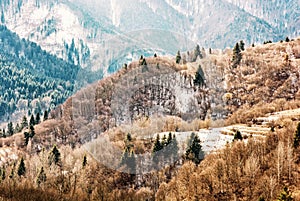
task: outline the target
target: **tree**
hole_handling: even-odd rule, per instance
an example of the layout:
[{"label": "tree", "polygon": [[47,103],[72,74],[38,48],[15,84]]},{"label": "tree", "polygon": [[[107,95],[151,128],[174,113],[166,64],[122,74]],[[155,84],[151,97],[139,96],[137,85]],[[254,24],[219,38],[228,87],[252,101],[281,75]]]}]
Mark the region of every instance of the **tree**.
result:
[{"label": "tree", "polygon": [[181,55],[179,49],[176,56],[176,64],[179,64],[181,60]]},{"label": "tree", "polygon": [[87,157],[88,156],[84,155],[82,165],[83,169],[87,164]]},{"label": "tree", "polygon": [[291,42],[290,41],[289,37],[286,37],[285,41],[287,42]]},{"label": "tree", "polygon": [[56,165],[60,166],[61,164],[60,165],[61,161],[61,155],[59,151],[56,146],[55,144],[54,146],[50,152],[49,156],[48,157],[49,164],[50,166],[54,163]]},{"label": "tree", "polygon": [[130,172],[131,173],[135,173],[136,169],[136,165],[135,156],[133,149],[134,145],[132,143],[132,138],[130,133],[128,133],[125,139],[125,143],[124,152],[121,159],[121,165],[126,165],[126,166]]},{"label": "tree", "polygon": [[46,178],[46,174],[44,170],[44,167],[42,167],[37,177],[36,183],[37,181],[38,186],[40,186],[40,184],[46,182],[47,176]]},{"label": "tree", "polygon": [[8,136],[12,136],[14,133],[13,123],[11,122],[9,122],[8,125],[8,131],[7,132]]},{"label": "tree", "polygon": [[26,116],[23,116],[22,122],[21,125],[22,130],[23,129],[28,127],[28,121]]},{"label": "tree", "polygon": [[204,73],[200,64],[196,73],[194,81],[193,81],[195,86],[203,86],[205,82],[204,75]]},{"label": "tree", "polygon": [[293,199],[288,188],[286,187],[284,187],[283,191],[282,191],[277,200],[278,201],[292,201]]},{"label": "tree", "polygon": [[192,161],[197,165],[202,161],[204,157],[204,153],[202,149],[201,142],[198,136],[193,132],[189,140],[188,145],[189,145],[186,151],[185,156],[187,160],[191,160]]},{"label": "tree", "polygon": [[200,47],[201,46],[197,45],[194,51],[193,57],[192,61],[195,62],[197,59],[199,55],[200,60],[201,58],[202,60],[203,56],[200,50]]},{"label": "tree", "polygon": [[32,138],[33,138],[35,134],[35,130],[33,125],[30,125],[29,132],[29,137]]},{"label": "tree", "polygon": [[297,126],[297,128],[294,136],[294,140],[293,144],[294,148],[298,148],[300,144],[300,121]]},{"label": "tree", "polygon": [[43,121],[49,120],[48,119],[48,111],[46,109],[44,112]]},{"label": "tree", "polygon": [[18,122],[15,127],[15,132],[18,133],[22,131],[21,127],[20,126]]},{"label": "tree", "polygon": [[243,140],[243,138],[240,131],[238,129],[234,135],[234,139],[232,140]]},{"label": "tree", "polygon": [[240,50],[243,51],[245,50],[245,44],[243,40],[241,40],[240,43]]},{"label": "tree", "polygon": [[35,124],[35,120],[33,114],[32,114],[29,122],[29,126],[34,126]]},{"label": "tree", "polygon": [[171,158],[172,162],[176,162],[175,161],[178,157],[178,153],[179,149],[177,140],[175,134],[174,134],[171,142],[169,146],[170,146],[171,154]]},{"label": "tree", "polygon": [[240,64],[242,57],[241,51],[240,47],[238,43],[237,42],[233,50],[232,66],[234,68],[235,68]]},{"label": "tree", "polygon": [[158,133],[156,139],[156,140],[154,144],[152,152],[153,160],[156,164],[159,162],[160,151],[163,149],[163,145],[160,141],[160,137]]},{"label": "tree", "polygon": [[24,142],[25,146],[27,146],[30,138],[30,134],[28,132],[24,132],[24,134],[25,144]]},{"label": "tree", "polygon": [[40,124],[41,120],[40,118],[40,114],[39,111],[36,115],[35,124],[37,124],[35,125]]},{"label": "tree", "polygon": [[17,172],[18,176],[24,176],[26,172],[26,170],[24,160],[22,156],[19,166],[18,165],[18,169]]},{"label": "tree", "polygon": [[157,54],[155,52],[154,57],[155,58],[157,58]]}]

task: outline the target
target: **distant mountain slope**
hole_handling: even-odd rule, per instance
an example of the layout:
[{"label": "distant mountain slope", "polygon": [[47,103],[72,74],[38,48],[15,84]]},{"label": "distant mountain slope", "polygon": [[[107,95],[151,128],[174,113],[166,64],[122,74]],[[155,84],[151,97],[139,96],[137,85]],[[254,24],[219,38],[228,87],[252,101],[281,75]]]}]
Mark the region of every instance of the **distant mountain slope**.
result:
[{"label": "distant mountain slope", "polygon": [[199,44],[205,47],[219,48],[232,47],[235,42],[243,39],[247,44],[260,43],[267,40],[278,41],[288,36],[294,37],[299,35],[299,2],[290,0],[266,2],[253,0],[247,4],[241,1],[223,0],[210,0],[206,1],[194,0],[125,0],[121,1],[111,0],[89,0],[85,1],[73,0],[49,0],[45,1],[35,0],[21,0],[17,1],[7,0],[0,2],[2,10],[1,18],[3,23],[22,37],[27,38],[39,44],[44,49],[60,57],[69,62],[94,69],[101,69],[106,73],[110,73],[121,67],[124,62],[130,62],[136,59],[142,54],[153,55],[154,51],[162,54],[175,55],[174,49],[186,50],[191,49],[190,42],[183,43],[184,40]]},{"label": "distant mountain slope", "polygon": [[[79,66],[65,62],[65,61],[54,56],[41,49],[37,44],[24,39],[20,39],[19,36],[9,30],[5,26],[0,26],[0,98],[0,120],[5,120],[5,117],[16,111],[27,113],[27,109],[33,112],[39,112],[64,102],[80,85],[84,85],[82,79],[79,74],[82,73],[88,76],[91,75],[88,71],[82,72]],[[90,76],[90,82],[96,79],[97,75]],[[100,74],[97,79],[101,78]]]}]

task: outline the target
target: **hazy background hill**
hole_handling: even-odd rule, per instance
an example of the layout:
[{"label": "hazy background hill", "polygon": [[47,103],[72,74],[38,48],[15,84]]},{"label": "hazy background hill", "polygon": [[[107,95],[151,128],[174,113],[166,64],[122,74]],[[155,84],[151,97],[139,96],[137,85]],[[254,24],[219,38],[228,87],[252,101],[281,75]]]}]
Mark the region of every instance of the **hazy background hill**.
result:
[{"label": "hazy background hill", "polygon": [[219,48],[232,47],[234,43],[242,39],[248,44],[269,40],[277,41],[288,36],[293,37],[299,35],[299,2],[290,0],[282,1],[263,2],[254,0],[246,3],[242,1],[208,0],[210,1],[190,0],[185,1],[175,0],[126,0],[122,1],[110,0],[88,0],[83,2],[78,0],[49,0],[45,1],[35,0],[14,1],[6,0],[0,2],[2,10],[0,21],[21,36],[36,42],[44,49],[72,63],[95,69],[101,68],[108,73],[117,69],[124,63],[138,58],[140,54],[152,54],[156,51],[161,54],[174,55],[177,49],[186,50],[191,49],[190,40],[205,47]]}]

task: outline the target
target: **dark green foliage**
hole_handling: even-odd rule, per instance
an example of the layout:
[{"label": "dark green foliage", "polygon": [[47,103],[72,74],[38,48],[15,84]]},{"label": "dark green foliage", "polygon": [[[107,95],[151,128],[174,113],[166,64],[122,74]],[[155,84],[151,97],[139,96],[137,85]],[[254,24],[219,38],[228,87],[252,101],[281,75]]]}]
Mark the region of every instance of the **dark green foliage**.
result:
[{"label": "dark green foliage", "polygon": [[[43,50],[37,44],[24,39],[20,39],[15,33],[13,33],[4,26],[0,26],[0,86],[5,86],[5,90],[0,90],[0,120],[5,119],[17,109],[28,110],[39,112],[40,109],[44,110],[45,108],[32,108],[31,102],[40,98],[49,97],[51,98],[51,105],[55,106],[62,103],[78,89],[87,82],[90,83],[101,78],[103,74],[99,73],[91,72],[88,70],[82,69],[78,66],[67,62],[50,54]],[[17,105],[22,108],[16,108],[17,103],[22,103]]]},{"label": "dark green foliage", "polygon": [[18,165],[18,169],[17,172],[18,176],[24,176],[26,172],[26,170],[24,160],[22,156],[19,166]]},{"label": "dark green foliage", "polygon": [[255,45],[256,44],[252,43],[252,47],[255,47]]},{"label": "dark green foliage", "polygon": [[21,127],[20,126],[18,122],[15,127],[15,133],[18,133],[22,131]]},{"label": "dark green foliage", "polygon": [[213,49],[209,48],[209,54],[212,54],[212,50]]},{"label": "dark green foliage", "polygon": [[87,157],[88,156],[84,155],[82,165],[83,169],[87,164]]},{"label": "dark green foliage", "polygon": [[154,57],[155,58],[157,58],[157,54],[155,52]]},{"label": "dark green foliage", "polygon": [[44,112],[43,121],[49,120],[48,119],[48,111],[46,109]]},{"label": "dark green foliage", "polygon": [[300,121],[297,126],[297,128],[294,136],[294,140],[293,144],[294,148],[298,148],[300,144]]},{"label": "dark green foliage", "polygon": [[40,115],[39,111],[36,115],[35,122],[36,125],[40,123],[41,122]]},{"label": "dark green foliage", "polygon": [[265,201],[265,198],[263,197],[259,197],[259,200],[257,201]]},{"label": "dark green foliage", "polygon": [[245,50],[245,44],[243,40],[241,40],[239,46],[240,44],[240,50],[243,51]]},{"label": "dark green foliage", "polygon": [[8,126],[7,134],[8,136],[12,136],[14,133],[13,123],[11,122],[9,122],[7,128]]},{"label": "dark green foliage", "polygon": [[36,123],[35,119],[33,114],[32,114],[29,122],[29,126],[34,126]]},{"label": "dark green foliage", "polygon": [[234,139],[232,140],[243,140],[243,138],[240,131],[238,129],[234,135]]},{"label": "dark green foliage", "polygon": [[201,142],[198,136],[194,133],[192,133],[188,143],[188,147],[185,154],[185,158],[192,161],[196,164],[198,165],[203,159],[204,157],[204,153],[202,149]]},{"label": "dark green foliage", "polygon": [[289,190],[287,187],[284,187],[283,191],[282,191],[277,200],[278,201],[292,201],[293,199]]},{"label": "dark green foliage", "polygon": [[24,132],[24,136],[25,142],[24,144],[27,146],[30,138],[30,134],[28,132]]},{"label": "dark green foliage", "polygon": [[40,185],[41,184],[43,183],[46,182],[47,179],[46,174],[43,167],[42,167],[37,177],[37,181],[36,181],[39,187]]},{"label": "dark green foliage", "polygon": [[201,58],[202,60],[203,56],[200,50],[200,46],[198,45],[197,45],[193,53],[192,63],[193,61],[194,63],[197,59],[199,55],[200,60]]},{"label": "dark green foliage", "polygon": [[287,42],[291,42],[290,41],[289,37],[286,37],[285,41]]},{"label": "dark green foliage", "polygon": [[240,46],[237,42],[233,50],[232,66],[234,68],[236,68],[240,63],[242,59],[242,56]]},{"label": "dark green foliage", "polygon": [[178,51],[176,57],[176,63],[179,64],[181,60],[181,55],[180,51]]},{"label": "dark green foliage", "polygon": [[194,81],[193,81],[195,86],[203,86],[205,84],[205,80],[204,73],[200,64],[196,73]]},{"label": "dark green foliage", "polygon": [[57,149],[56,145],[55,145],[50,152],[48,158],[49,163],[50,167],[53,163],[56,165],[60,166],[61,164],[61,155],[58,149]]},{"label": "dark green foliage", "polygon": [[28,127],[28,121],[26,116],[23,116],[23,118],[21,124],[21,128],[23,129]]}]

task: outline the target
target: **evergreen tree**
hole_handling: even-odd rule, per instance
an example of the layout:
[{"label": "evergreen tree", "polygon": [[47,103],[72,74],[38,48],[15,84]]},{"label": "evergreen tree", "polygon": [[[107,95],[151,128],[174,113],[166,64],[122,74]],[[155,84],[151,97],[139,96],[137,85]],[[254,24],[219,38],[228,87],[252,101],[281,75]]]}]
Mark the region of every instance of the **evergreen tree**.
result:
[{"label": "evergreen tree", "polygon": [[22,131],[23,129],[28,127],[28,121],[26,116],[23,116],[23,117],[21,125]]},{"label": "evergreen tree", "polygon": [[194,81],[193,81],[195,86],[203,86],[205,82],[204,75],[204,73],[200,64],[196,73]]},{"label": "evergreen tree", "polygon": [[40,185],[41,184],[43,183],[46,182],[47,179],[46,174],[44,170],[44,167],[42,167],[37,177],[37,181],[36,181],[39,187]]},{"label": "evergreen tree", "polygon": [[135,173],[136,169],[136,164],[134,150],[133,152],[134,145],[132,143],[132,138],[130,133],[128,133],[125,139],[125,145],[124,152],[121,159],[121,165],[126,165],[126,166],[130,172],[131,173]]},{"label": "evergreen tree", "polygon": [[179,64],[181,60],[181,55],[180,51],[178,51],[176,57],[176,63]]},{"label": "evergreen tree", "polygon": [[235,68],[240,64],[242,57],[241,51],[240,47],[238,43],[237,42],[233,50],[232,66],[234,68]]},{"label": "evergreen tree", "polygon": [[300,121],[297,126],[297,128],[294,136],[294,140],[293,144],[294,148],[298,148],[300,144]]},{"label": "evergreen tree", "polygon": [[33,114],[32,114],[29,122],[29,126],[34,126],[35,124],[35,120]]},{"label": "evergreen tree", "polygon": [[25,144],[24,142],[25,146],[27,146],[30,138],[30,134],[28,132],[24,132],[24,134]]},{"label": "evergreen tree", "polygon": [[33,138],[35,134],[35,130],[33,125],[30,125],[29,133],[29,137],[32,138]]},{"label": "evergreen tree", "polygon": [[245,50],[245,44],[243,40],[241,40],[240,43],[240,50],[243,51]]},{"label": "evergreen tree", "polygon": [[201,58],[202,60],[203,56],[200,50],[200,46],[198,45],[197,45],[194,51],[194,53],[192,61],[195,62],[197,59],[199,55],[200,60]]},{"label": "evergreen tree", "polygon": [[82,165],[83,169],[87,164],[87,157],[88,156],[84,155]]},{"label": "evergreen tree", "polygon": [[12,136],[14,133],[13,123],[11,122],[9,122],[8,125],[8,131],[7,132],[8,136]]},{"label": "evergreen tree", "polygon": [[238,130],[237,130],[234,136],[234,139],[232,140],[243,140],[243,138],[240,131]]},{"label": "evergreen tree", "polygon": [[204,153],[202,149],[201,142],[197,134],[196,136],[195,133],[192,133],[188,143],[189,146],[188,147],[185,154],[186,159],[193,161],[194,163],[198,165],[203,159],[204,157]]},{"label": "evergreen tree", "polygon": [[26,172],[26,170],[24,160],[22,156],[17,172],[18,176],[24,176]]},{"label": "evergreen tree", "polygon": [[282,191],[277,200],[278,201],[292,201],[293,199],[287,187],[284,187],[283,191]]},{"label": "evergreen tree", "polygon": [[175,134],[174,134],[171,142],[169,146],[170,146],[171,154],[171,161],[174,162],[175,162],[175,161],[178,157],[178,153],[179,149],[177,140]]},{"label": "evergreen tree", "polygon": [[155,52],[154,57],[155,58],[157,58],[157,54]]},{"label": "evergreen tree", "polygon": [[49,120],[48,119],[48,111],[46,109],[44,112],[43,121]]},{"label": "evergreen tree", "polygon": [[289,37],[286,37],[285,41],[287,42],[291,42],[290,41]]},{"label": "evergreen tree", "polygon": [[3,180],[1,181],[5,180],[6,176],[6,172],[4,168],[2,168],[1,180]]},{"label": "evergreen tree", "polygon": [[49,164],[50,166],[54,163],[56,165],[60,166],[61,164],[60,165],[61,161],[61,155],[59,151],[56,146],[57,145],[55,145],[50,152],[50,153],[48,157]]},{"label": "evergreen tree", "polygon": [[36,115],[35,124],[37,124],[35,125],[40,124],[41,120],[40,118],[40,114],[39,111]]},{"label": "evergreen tree", "polygon": [[1,16],[1,23],[4,24],[5,22],[5,18],[4,11],[2,9]]},{"label": "evergreen tree", "polygon": [[163,145],[160,141],[160,136],[157,134],[156,140],[153,147],[152,153],[154,162],[157,164],[159,161],[159,156],[161,155],[160,151],[163,149]]},{"label": "evergreen tree", "polygon": [[18,122],[15,127],[15,132],[18,133],[22,131],[21,127],[20,126]]}]

